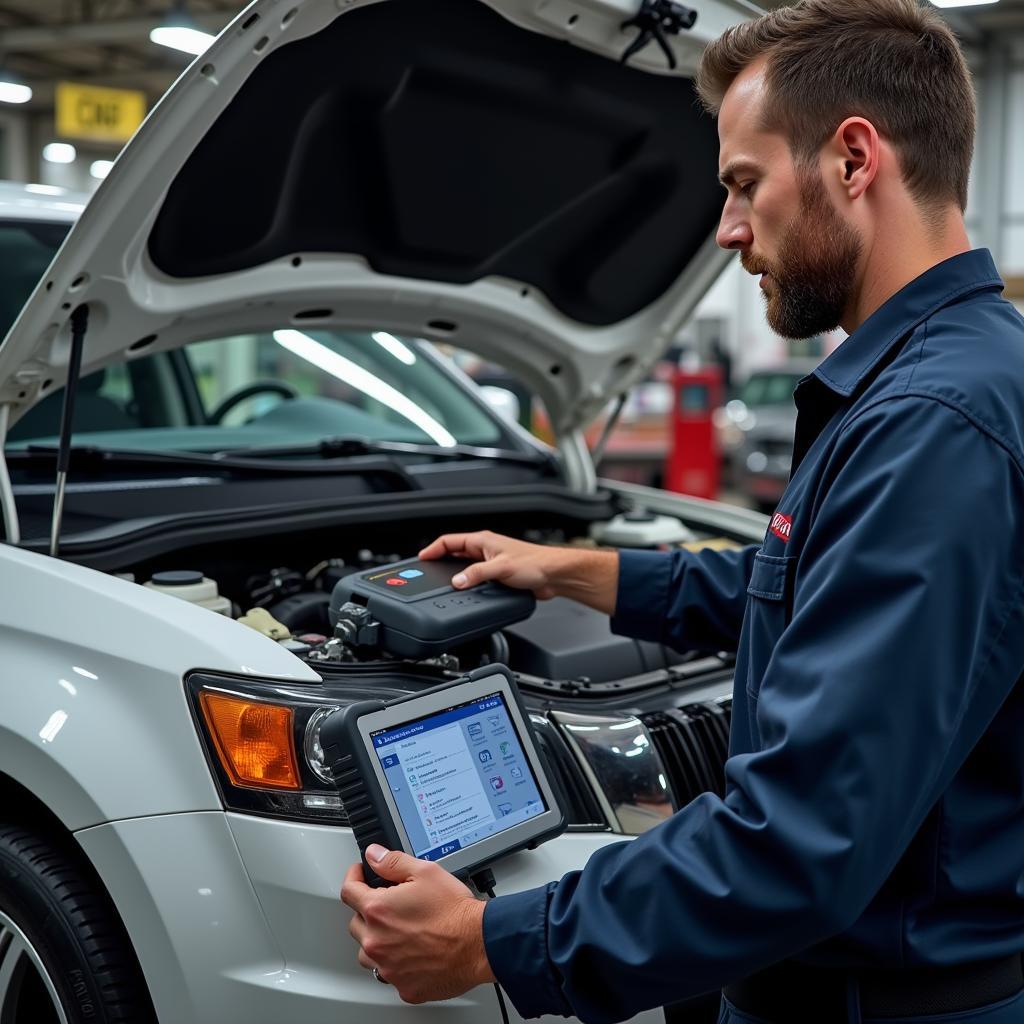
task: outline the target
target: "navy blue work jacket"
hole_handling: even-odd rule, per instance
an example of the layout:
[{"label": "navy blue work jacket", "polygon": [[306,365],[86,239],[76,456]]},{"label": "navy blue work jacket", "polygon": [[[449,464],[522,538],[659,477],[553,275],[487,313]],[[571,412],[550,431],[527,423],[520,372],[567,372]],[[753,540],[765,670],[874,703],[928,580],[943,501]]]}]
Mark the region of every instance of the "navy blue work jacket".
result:
[{"label": "navy blue work jacket", "polygon": [[484,939],[491,966],[521,1015],[574,1014],[588,1022],[614,1021],[720,987],[787,957],[822,965],[904,966],[961,962],[1024,951],[1024,687],[1016,685],[1024,670],[1024,320],[1001,296],[1002,284],[987,250],[958,255],[932,268],[893,296],[798,386],[795,470],[762,545],[731,552],[622,552],[615,631],[688,649],[738,650],[726,798],[706,793],[639,838],[601,848],[584,867],[545,887],[497,898],[484,911]]}]

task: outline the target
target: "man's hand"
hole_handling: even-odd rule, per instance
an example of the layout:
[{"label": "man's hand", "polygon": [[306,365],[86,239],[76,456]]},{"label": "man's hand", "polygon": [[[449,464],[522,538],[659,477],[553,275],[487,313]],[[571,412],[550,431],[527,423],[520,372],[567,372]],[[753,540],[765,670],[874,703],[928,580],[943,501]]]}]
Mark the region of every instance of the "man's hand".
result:
[{"label": "man's hand", "polygon": [[453,557],[474,562],[452,579],[453,585],[460,590],[490,580],[495,580],[515,588],[531,590],[538,599],[544,600],[559,596],[570,597],[608,614],[614,612],[618,578],[618,554],[614,551],[559,547],[533,544],[486,531],[469,533],[445,534],[420,551],[419,557],[426,560]]},{"label": "man's hand", "polygon": [[366,886],[361,863],[353,865],[347,873],[341,890],[341,900],[355,912],[348,929],[360,947],[358,960],[368,971],[376,967],[381,978],[394,986],[405,1003],[416,1003],[453,998],[478,985],[495,981],[484,949],[482,923],[484,906],[465,885],[435,863],[419,860],[405,853],[373,845],[366,849],[367,858],[381,877],[400,884],[382,889]]}]

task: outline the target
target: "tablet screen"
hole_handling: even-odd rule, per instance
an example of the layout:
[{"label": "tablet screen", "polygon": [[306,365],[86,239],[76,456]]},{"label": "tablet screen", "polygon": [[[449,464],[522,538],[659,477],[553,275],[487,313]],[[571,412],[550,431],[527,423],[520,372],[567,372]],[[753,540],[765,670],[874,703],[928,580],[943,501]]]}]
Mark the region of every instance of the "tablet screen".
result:
[{"label": "tablet screen", "polygon": [[369,733],[415,855],[421,859],[436,860],[545,812],[547,808],[501,692],[496,692],[411,721]]}]

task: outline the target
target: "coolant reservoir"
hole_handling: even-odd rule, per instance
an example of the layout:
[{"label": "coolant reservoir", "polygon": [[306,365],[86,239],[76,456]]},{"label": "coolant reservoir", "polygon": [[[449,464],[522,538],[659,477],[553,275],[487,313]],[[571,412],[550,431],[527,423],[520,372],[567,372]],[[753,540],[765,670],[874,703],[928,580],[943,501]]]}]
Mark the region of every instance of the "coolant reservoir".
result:
[{"label": "coolant reservoir", "polygon": [[684,543],[696,540],[696,535],[676,517],[655,514],[643,509],[638,509],[617,516],[605,523],[594,523],[591,528],[591,536],[599,543],[624,548],[651,548],[663,545]]},{"label": "coolant reservoir", "polygon": [[230,600],[219,594],[216,582],[203,576],[202,572],[186,570],[156,572],[145,586],[158,591],[196,604],[223,615],[230,616],[232,609]]}]

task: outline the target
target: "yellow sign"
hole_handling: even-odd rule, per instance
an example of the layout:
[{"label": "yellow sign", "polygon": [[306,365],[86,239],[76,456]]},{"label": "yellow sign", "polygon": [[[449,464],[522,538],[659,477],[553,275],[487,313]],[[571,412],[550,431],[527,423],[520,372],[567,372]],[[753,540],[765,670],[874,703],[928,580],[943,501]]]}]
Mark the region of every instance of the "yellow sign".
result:
[{"label": "yellow sign", "polygon": [[58,136],[82,140],[108,142],[125,142],[130,138],[142,122],[146,114],[146,95],[142,92],[60,82],[56,86],[56,131]]}]

